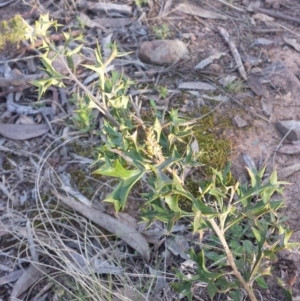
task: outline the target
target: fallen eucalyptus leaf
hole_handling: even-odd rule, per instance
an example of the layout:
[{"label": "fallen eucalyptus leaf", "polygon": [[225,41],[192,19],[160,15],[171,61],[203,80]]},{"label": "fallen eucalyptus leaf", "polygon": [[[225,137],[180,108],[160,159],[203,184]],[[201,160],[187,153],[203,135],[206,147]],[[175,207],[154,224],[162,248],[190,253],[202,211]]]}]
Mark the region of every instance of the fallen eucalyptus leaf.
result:
[{"label": "fallen eucalyptus leaf", "polygon": [[15,300],[17,298],[24,292],[34,284],[41,279],[43,275],[47,273],[46,267],[44,265],[38,264],[33,265],[31,263],[28,269],[24,271],[22,275],[15,284],[11,293],[11,300]]},{"label": "fallen eucalyptus leaf", "polygon": [[213,91],[217,89],[212,85],[202,82],[198,81],[200,82],[184,82],[180,84],[179,83],[178,89],[183,89],[200,90],[204,90]]},{"label": "fallen eucalyptus leaf", "polygon": [[49,129],[47,125],[43,124],[24,124],[26,125],[20,124],[0,124],[0,134],[5,137],[10,139],[19,140],[27,140],[33,138],[38,137],[46,133]]},{"label": "fallen eucalyptus leaf", "polygon": [[300,145],[288,144],[289,145],[285,145],[281,147],[278,151],[278,153],[285,154],[299,154],[300,152]]},{"label": "fallen eucalyptus leaf", "polygon": [[5,284],[17,281],[22,275],[25,272],[21,269],[14,271],[0,278],[0,286],[4,285]]},{"label": "fallen eucalyptus leaf", "polygon": [[219,59],[223,56],[227,54],[224,52],[219,52],[217,53],[216,53],[208,57],[197,64],[194,68],[195,69],[202,69],[213,62],[214,60]]},{"label": "fallen eucalyptus leaf", "polygon": [[65,197],[53,190],[52,189],[53,194],[60,200],[65,204],[81,214],[101,227],[112,233],[124,240],[125,242],[139,253],[140,253],[145,260],[149,262],[150,256],[150,250],[148,244],[146,240],[137,230],[122,223],[117,220],[109,215],[95,209],[87,206],[77,201],[72,198]]},{"label": "fallen eucalyptus leaf", "polygon": [[217,13],[216,13],[203,9],[199,6],[192,5],[187,3],[182,3],[176,7],[176,11],[177,10],[181,11],[187,14],[193,15],[208,19],[216,19],[227,20],[227,17],[224,15]]},{"label": "fallen eucalyptus leaf", "polygon": [[298,163],[287,167],[280,170],[278,170],[278,178],[282,179],[286,178],[296,172],[300,170],[300,163]]},{"label": "fallen eucalyptus leaf", "polygon": [[251,157],[247,153],[243,153],[243,159],[247,167],[252,171],[254,170],[255,172],[257,169],[256,165]]},{"label": "fallen eucalyptus leaf", "polygon": [[296,51],[300,52],[300,44],[296,42],[298,41],[295,39],[290,39],[283,37],[284,42],[293,47]]}]

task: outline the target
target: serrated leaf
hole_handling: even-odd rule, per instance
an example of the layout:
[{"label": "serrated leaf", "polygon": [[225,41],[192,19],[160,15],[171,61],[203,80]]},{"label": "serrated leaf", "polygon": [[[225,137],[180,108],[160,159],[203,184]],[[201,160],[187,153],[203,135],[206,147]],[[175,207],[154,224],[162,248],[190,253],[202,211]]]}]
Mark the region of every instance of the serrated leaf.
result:
[{"label": "serrated leaf", "polygon": [[255,280],[258,285],[262,288],[264,289],[268,289],[269,288],[263,277],[260,276],[255,279]]},{"label": "serrated leaf", "polygon": [[195,214],[194,220],[193,223],[193,231],[194,233],[199,230],[200,226],[203,222],[203,219],[201,211],[197,211]]},{"label": "serrated leaf", "polygon": [[251,229],[255,238],[259,244],[260,243],[264,240],[263,239],[260,232],[256,229],[253,227]]},{"label": "serrated leaf", "polygon": [[240,301],[241,299],[241,294],[240,290],[235,290],[237,291],[231,291],[230,290],[229,295],[233,300],[234,301]]},{"label": "serrated leaf", "polygon": [[162,171],[169,167],[173,164],[180,161],[181,159],[181,157],[177,150],[175,149],[172,153],[165,161],[160,164],[154,166],[157,168],[157,169]]},{"label": "serrated leaf", "polygon": [[172,283],[172,285],[175,289],[178,292],[184,296],[188,298],[188,301],[192,301],[192,281],[181,281],[178,283]]},{"label": "serrated leaf", "polygon": [[105,163],[101,168],[96,171],[97,174],[99,174],[112,177],[120,178],[124,180],[134,177],[140,174],[142,172],[139,170],[128,170],[124,168],[118,159],[117,159],[112,163],[106,156],[105,159]]},{"label": "serrated leaf", "polygon": [[193,211],[195,212],[200,211],[203,215],[208,216],[214,216],[219,215],[219,213],[203,203],[201,200],[197,199],[195,199],[193,205]]},{"label": "serrated leaf", "polygon": [[283,242],[284,246],[287,245],[289,240],[293,233],[293,231],[288,229],[285,229],[284,237],[284,241]]},{"label": "serrated leaf", "polygon": [[203,249],[197,255],[194,250],[195,249],[191,249],[190,256],[191,260],[195,261],[199,267],[197,268],[198,274],[201,280],[207,283],[209,283],[222,275],[222,273],[219,273],[211,272],[206,268],[205,263],[205,253]]},{"label": "serrated leaf", "polygon": [[276,170],[274,170],[271,175],[270,178],[270,183],[274,185],[276,185],[278,181],[277,174]]},{"label": "serrated leaf", "polygon": [[126,179],[122,180],[114,190],[104,201],[114,203],[115,210],[118,212],[120,209],[124,209],[128,196],[128,195],[132,188],[135,183],[139,180],[140,180],[144,173],[143,171],[131,171],[133,172],[130,177],[126,177]]},{"label": "serrated leaf", "polygon": [[277,283],[279,284],[283,291],[286,299],[286,301],[293,301],[292,290],[291,288],[288,289],[285,287],[286,285],[282,279],[278,278],[277,279]]},{"label": "serrated leaf", "polygon": [[213,299],[214,295],[219,291],[217,287],[211,282],[209,283],[208,283],[207,287],[208,293],[211,299]]}]

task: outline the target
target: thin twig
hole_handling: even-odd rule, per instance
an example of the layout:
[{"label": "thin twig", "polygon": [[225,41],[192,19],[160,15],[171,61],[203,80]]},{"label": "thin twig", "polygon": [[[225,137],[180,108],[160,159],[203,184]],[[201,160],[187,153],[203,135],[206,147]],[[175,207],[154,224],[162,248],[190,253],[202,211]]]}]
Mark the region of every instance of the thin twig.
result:
[{"label": "thin twig", "polygon": [[272,11],[270,10],[257,7],[252,7],[253,11],[259,12],[273,17],[278,18],[289,21],[294,22],[300,24],[300,19],[285,15],[279,12]]},{"label": "thin twig", "polygon": [[240,12],[245,12],[245,10],[234,5],[224,0],[216,0],[218,1],[225,5],[230,7],[231,8],[236,10]]},{"label": "thin twig", "polygon": [[221,28],[223,27],[218,27],[218,29],[220,33],[226,42],[227,42],[235,61],[237,65],[238,70],[240,74],[244,80],[247,80],[247,75],[243,64],[239,53],[232,38],[226,30],[227,29]]}]

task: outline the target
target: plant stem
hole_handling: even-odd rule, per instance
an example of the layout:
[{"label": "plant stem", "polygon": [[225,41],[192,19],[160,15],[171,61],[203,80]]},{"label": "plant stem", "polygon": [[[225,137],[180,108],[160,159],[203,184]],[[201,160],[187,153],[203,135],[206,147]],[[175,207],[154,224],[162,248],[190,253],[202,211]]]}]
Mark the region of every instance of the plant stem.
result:
[{"label": "plant stem", "polygon": [[213,217],[212,219],[208,219],[215,232],[219,238],[222,245],[226,254],[227,258],[235,276],[240,282],[243,287],[246,291],[251,301],[257,301],[257,299],[254,294],[248,283],[246,282],[241,274],[238,270],[233,257],[231,250],[230,250],[226,240],[224,234],[220,229],[214,219]]},{"label": "plant stem", "polygon": [[[120,125],[117,120],[113,117],[107,108],[105,103],[105,99],[103,99],[105,106],[104,108],[90,91],[80,82],[76,76],[71,70],[68,65],[63,55],[61,55],[58,51],[58,56],[63,63],[71,78],[93,101],[94,103],[102,114],[118,128],[120,127]],[[51,49],[52,50],[56,51],[55,47],[52,45],[48,39],[45,39]]]}]

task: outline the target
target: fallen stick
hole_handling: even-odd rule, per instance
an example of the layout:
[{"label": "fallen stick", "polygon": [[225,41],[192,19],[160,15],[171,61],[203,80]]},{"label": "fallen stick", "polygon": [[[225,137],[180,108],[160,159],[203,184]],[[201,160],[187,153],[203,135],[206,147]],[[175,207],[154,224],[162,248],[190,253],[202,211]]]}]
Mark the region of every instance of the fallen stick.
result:
[{"label": "fallen stick", "polygon": [[22,85],[15,88],[11,88],[8,90],[1,92],[0,93],[0,97],[4,96],[10,93],[16,92],[20,92],[24,90],[32,87],[32,85],[28,84],[26,85]]},{"label": "fallen stick", "polygon": [[280,18],[289,21],[294,22],[300,24],[300,19],[288,16],[283,14],[279,12],[272,11],[267,9],[256,7],[252,7],[252,10],[258,12],[271,16],[276,18]]},{"label": "fallen stick", "polygon": [[5,78],[6,77],[0,77],[0,87],[4,87],[13,86],[15,87],[20,86],[25,86],[31,83],[32,81],[46,77],[45,76],[45,74],[40,73],[42,74],[25,75],[21,75],[13,76]]},{"label": "fallen stick", "polygon": [[243,64],[239,53],[235,45],[233,40],[230,36],[228,32],[224,28],[220,27],[217,28],[224,39],[228,44],[232,54],[234,58],[237,65],[238,70],[240,74],[244,80],[247,80],[247,75]]}]

